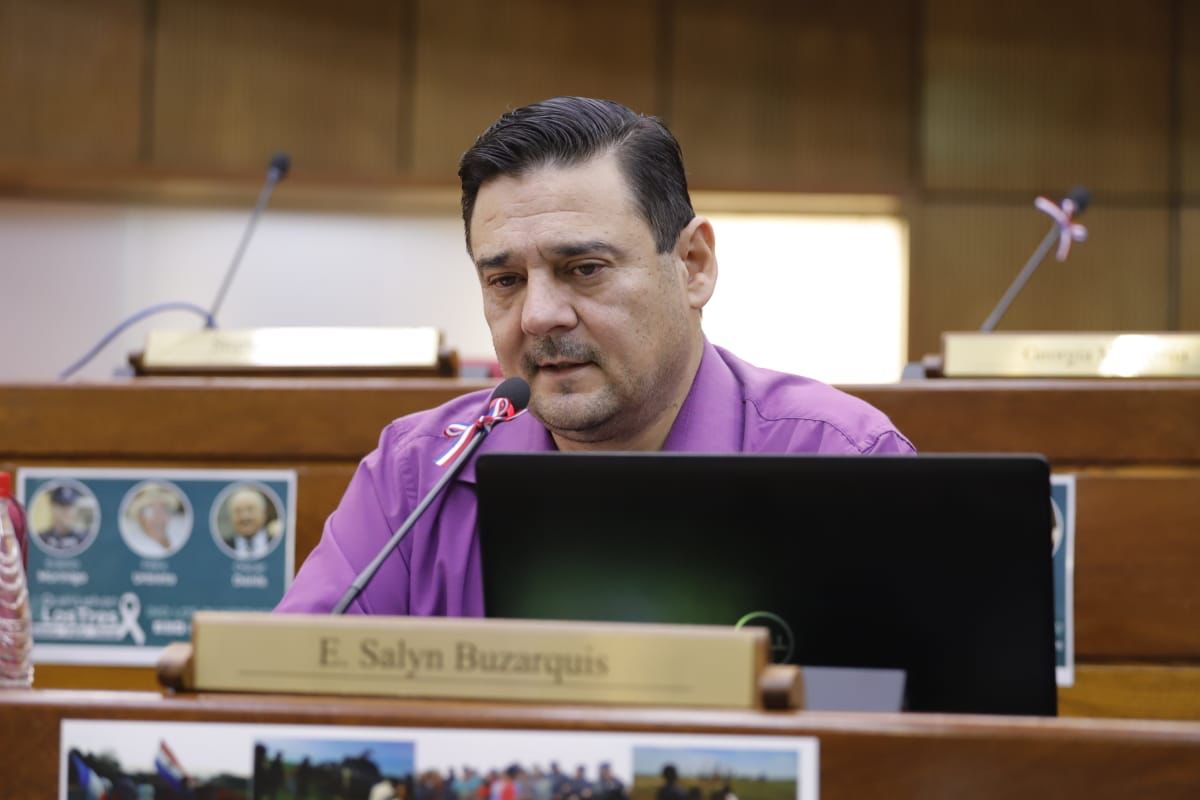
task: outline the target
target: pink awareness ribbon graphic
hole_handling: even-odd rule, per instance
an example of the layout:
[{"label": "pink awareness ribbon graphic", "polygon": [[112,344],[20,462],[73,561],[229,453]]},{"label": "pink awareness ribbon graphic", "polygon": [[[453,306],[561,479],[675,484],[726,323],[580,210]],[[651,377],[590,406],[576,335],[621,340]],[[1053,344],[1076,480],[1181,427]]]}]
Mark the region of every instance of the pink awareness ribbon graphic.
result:
[{"label": "pink awareness ribbon graphic", "polygon": [[1039,195],[1034,202],[1034,206],[1051,217],[1059,229],[1059,242],[1056,256],[1058,261],[1062,262],[1067,259],[1072,241],[1082,242],[1087,240],[1087,228],[1081,224],[1072,222],[1073,216],[1077,209],[1074,201],[1070,198],[1064,199],[1061,207],[1045,197]]}]

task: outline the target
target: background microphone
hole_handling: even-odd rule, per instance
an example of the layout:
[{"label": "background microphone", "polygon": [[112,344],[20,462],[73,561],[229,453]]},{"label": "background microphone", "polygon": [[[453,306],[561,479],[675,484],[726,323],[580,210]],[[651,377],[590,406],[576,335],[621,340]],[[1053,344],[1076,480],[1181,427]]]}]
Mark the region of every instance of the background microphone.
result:
[{"label": "background microphone", "polygon": [[1090,203],[1090,191],[1081,186],[1073,188],[1059,206],[1043,197],[1035,199],[1035,206],[1052,217],[1052,227],[980,328],[981,332],[992,332],[1011,304],[1056,242],[1059,246],[1058,260],[1065,260],[1071,240],[1082,241],[1086,238],[1086,228],[1071,221],[1073,217],[1083,213]]},{"label": "background microphone", "polygon": [[1086,187],[1078,186],[1071,190],[1066,199],[1070,201],[1074,204],[1074,209],[1071,213],[1075,215],[1083,213],[1087,208],[1090,203],[1090,192]]},{"label": "background microphone", "polygon": [[231,263],[226,272],[209,312],[209,327],[214,327],[217,314],[256,227],[258,220],[265,208],[275,187],[289,173],[291,162],[290,156],[286,153],[280,152],[272,156],[268,166],[266,179],[260,191],[257,202]]},{"label": "background microphone", "polygon": [[505,380],[496,387],[488,402],[488,411],[471,426],[475,432],[449,464],[443,475],[367,566],[359,573],[330,613],[337,615],[342,614],[367,586],[387,558],[411,529],[428,507],[471,456],[495,424],[512,418],[525,409],[530,400],[531,390],[528,383],[520,378],[514,377]]}]

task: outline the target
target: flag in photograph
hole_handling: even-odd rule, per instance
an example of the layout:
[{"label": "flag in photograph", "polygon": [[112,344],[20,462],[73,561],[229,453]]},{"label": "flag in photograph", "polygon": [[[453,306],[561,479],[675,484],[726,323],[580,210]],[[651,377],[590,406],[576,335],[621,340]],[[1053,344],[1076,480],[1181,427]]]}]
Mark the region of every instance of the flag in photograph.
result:
[{"label": "flag in photograph", "polygon": [[71,760],[78,778],[79,784],[84,791],[84,797],[88,800],[109,800],[108,790],[110,786],[109,782],[93,771],[77,753],[71,752]]},{"label": "flag in photograph", "polygon": [[182,793],[186,790],[188,775],[174,754],[164,740],[160,740],[159,750],[155,758],[155,766],[159,775],[174,791]]}]

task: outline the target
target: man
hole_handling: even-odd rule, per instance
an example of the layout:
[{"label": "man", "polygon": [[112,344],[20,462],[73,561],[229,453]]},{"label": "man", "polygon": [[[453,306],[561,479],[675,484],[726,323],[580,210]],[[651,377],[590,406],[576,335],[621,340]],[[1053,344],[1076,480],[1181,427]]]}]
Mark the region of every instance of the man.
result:
[{"label": "man", "polygon": [[152,483],[141,488],[130,503],[126,513],[128,518],[133,524],[123,526],[121,530],[129,547],[136,553],[146,558],[157,559],[172,555],[182,547],[190,533],[181,498],[174,492],[162,484]]},{"label": "man", "polygon": [[83,497],[81,492],[68,485],[58,485],[49,492],[50,516],[50,526],[38,532],[39,539],[44,545],[53,550],[66,552],[73,551],[84,545],[87,540],[87,533],[80,524],[78,503]]},{"label": "man", "polygon": [[613,773],[610,762],[602,762],[599,766],[599,774],[595,793],[597,800],[629,800],[623,782]]},{"label": "man", "polygon": [[269,552],[272,541],[272,537],[267,527],[268,521],[268,501],[261,493],[249,488],[241,488],[231,494],[229,501],[229,509],[234,536],[226,543],[233,548],[237,558],[250,560],[261,558]]},{"label": "man", "polygon": [[[479,451],[616,450],[789,453],[912,453],[912,446],[882,414],[861,401],[814,381],[758,369],[707,342],[701,328],[701,311],[713,292],[718,271],[712,225],[692,210],[678,144],[662,124],[613,102],[578,98],[557,98],[508,112],[480,136],[461,161],[462,203],[468,252],[475,262],[497,357],[505,374],[528,379],[533,393],[528,413],[497,427]],[[378,449],[364,459],[319,542],[279,607],[282,611],[327,611],[444,471],[434,463],[448,448],[447,424],[477,419],[489,393],[479,392],[394,422],[383,432]],[[359,613],[480,616],[483,612],[473,467],[469,462],[420,520],[350,609]]]},{"label": "man", "polygon": [[679,780],[678,771],[674,764],[665,764],[661,773],[664,784],[657,791],[655,796],[657,800],[684,800],[688,797],[688,793],[679,785],[678,778]]}]

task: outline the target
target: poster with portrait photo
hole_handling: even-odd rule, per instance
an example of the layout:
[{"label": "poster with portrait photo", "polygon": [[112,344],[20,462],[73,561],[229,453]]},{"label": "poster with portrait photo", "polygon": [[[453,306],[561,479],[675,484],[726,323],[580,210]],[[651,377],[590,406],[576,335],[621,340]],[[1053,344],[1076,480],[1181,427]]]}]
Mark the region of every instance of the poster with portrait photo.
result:
[{"label": "poster with portrait photo", "polygon": [[1052,537],[1052,549],[1054,584],[1056,680],[1057,686],[1070,687],[1074,682],[1074,620],[1073,597],[1074,551],[1076,520],[1075,496],[1076,486],[1074,474],[1053,474],[1051,478],[1051,493],[1053,518]]},{"label": "poster with portrait photo", "polygon": [[[198,610],[271,610],[283,596],[293,573],[296,482],[294,471],[37,467],[18,470],[16,491],[29,510],[34,543],[29,559],[29,590],[37,662],[137,665],[154,664],[162,647],[171,642],[190,639],[192,614]],[[237,538],[242,530],[247,532],[244,557],[239,557]]]}]

